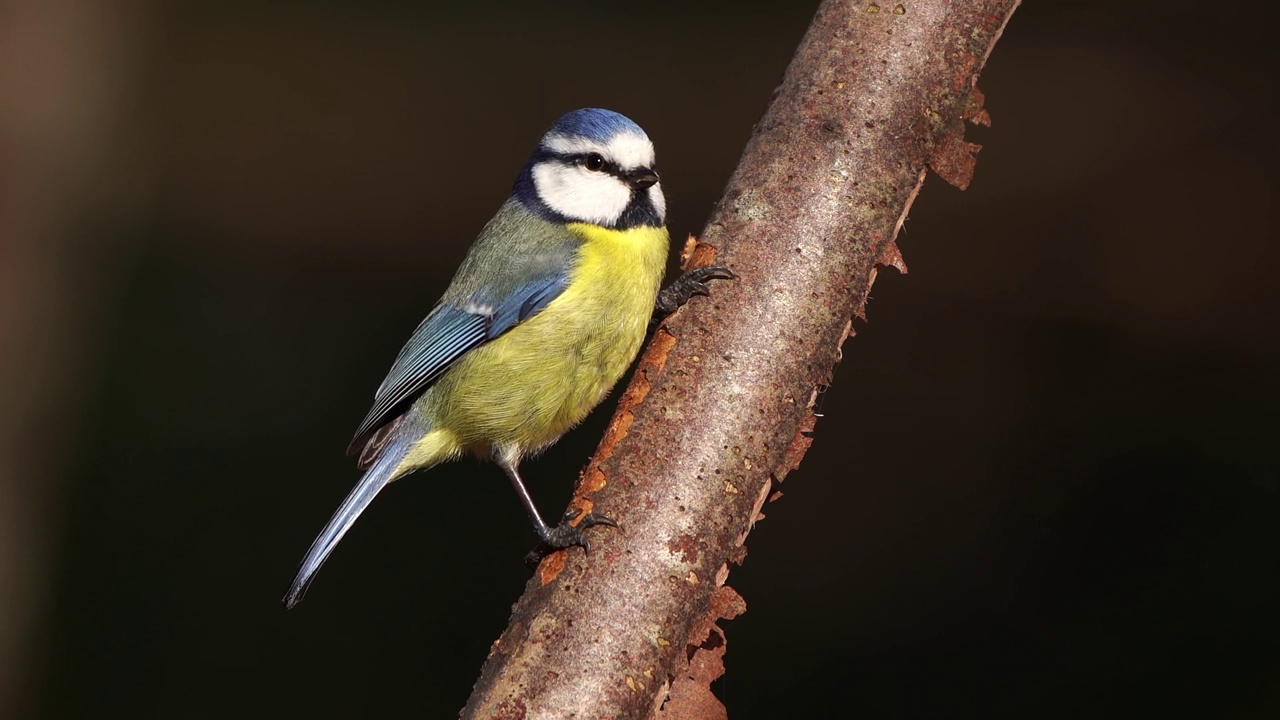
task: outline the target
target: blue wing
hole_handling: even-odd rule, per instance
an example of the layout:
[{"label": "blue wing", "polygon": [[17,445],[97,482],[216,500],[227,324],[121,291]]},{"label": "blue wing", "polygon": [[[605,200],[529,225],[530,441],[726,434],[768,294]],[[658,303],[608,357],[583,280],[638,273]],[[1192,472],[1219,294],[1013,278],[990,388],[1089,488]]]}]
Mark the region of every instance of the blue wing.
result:
[{"label": "blue wing", "polygon": [[378,430],[400,415],[406,405],[414,400],[454,363],[469,351],[501,335],[538,312],[563,292],[569,281],[567,272],[526,282],[498,302],[491,302],[484,291],[478,292],[461,307],[442,302],[435,307],[417,328],[398,356],[388,374],[376,392],[373,406],[360,425],[348,450],[350,454],[360,453]]}]

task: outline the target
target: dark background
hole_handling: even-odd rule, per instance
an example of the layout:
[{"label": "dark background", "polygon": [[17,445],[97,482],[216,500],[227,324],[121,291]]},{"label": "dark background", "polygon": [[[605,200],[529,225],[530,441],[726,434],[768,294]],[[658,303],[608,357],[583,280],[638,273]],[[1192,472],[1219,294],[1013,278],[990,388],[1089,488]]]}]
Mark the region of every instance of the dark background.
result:
[{"label": "dark background", "polygon": [[[519,560],[534,539],[507,483],[494,467],[463,460],[391,487],[343,543],[299,609],[285,614],[278,601],[310,541],[358,476],[343,450],[396,350],[435,299],[544,128],[563,111],[589,105],[617,108],[644,126],[657,145],[674,237],[699,231],[816,6],[816,2],[540,3],[319,2],[297,7],[249,2],[81,3],[69,0],[0,13],[8,42],[0,194],[0,303],[2,523],[0,714],[6,717],[454,717],[528,575]],[[963,194],[931,176],[899,240],[911,275],[883,272],[822,406],[814,447],[749,540],[750,559],[730,575],[749,612],[728,624],[727,675],[714,686],[733,717],[1274,717],[1279,713],[1276,404],[1280,402],[1276,102],[1270,29],[1244,7],[1196,3],[1030,2],[1016,13],[980,80],[995,127],[969,131],[983,147],[972,187]],[[525,471],[543,509],[562,508],[609,415],[611,403]]]}]

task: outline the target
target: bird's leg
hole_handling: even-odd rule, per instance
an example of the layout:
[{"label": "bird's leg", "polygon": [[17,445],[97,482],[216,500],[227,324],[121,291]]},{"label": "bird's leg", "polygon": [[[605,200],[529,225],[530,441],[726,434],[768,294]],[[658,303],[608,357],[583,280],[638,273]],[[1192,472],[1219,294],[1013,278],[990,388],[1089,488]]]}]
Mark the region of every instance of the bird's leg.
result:
[{"label": "bird's leg", "polygon": [[[615,521],[604,515],[591,512],[579,518],[580,510],[569,510],[557,526],[551,527],[542,519],[518,472],[518,463],[511,453],[501,453],[494,458],[509,478],[528,514],[540,541],[538,546],[526,556],[525,563],[533,568],[547,555],[557,550],[581,545],[585,552],[589,552],[589,542],[583,533],[585,529],[599,525],[618,528]],[[573,520],[578,520],[575,526]]]},{"label": "bird's leg", "polygon": [[655,304],[654,323],[681,307],[694,295],[710,295],[710,290],[706,281],[714,279],[732,279],[736,276],[727,268],[720,266],[705,266],[686,271],[658,294]]},{"label": "bird's leg", "polygon": [[498,463],[507,475],[519,497],[533,525],[535,531],[540,538],[545,538],[550,534],[550,529],[540,515],[519,474],[517,464],[498,457]]}]

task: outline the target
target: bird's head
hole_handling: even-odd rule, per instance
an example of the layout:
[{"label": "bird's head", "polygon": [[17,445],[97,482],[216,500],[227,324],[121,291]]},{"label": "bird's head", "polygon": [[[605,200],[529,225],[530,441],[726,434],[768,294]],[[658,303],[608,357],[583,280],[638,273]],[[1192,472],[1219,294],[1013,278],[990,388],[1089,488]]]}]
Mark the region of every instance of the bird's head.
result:
[{"label": "bird's head", "polygon": [[639,126],[621,114],[604,109],[588,108],[570,112],[560,117],[544,136],[516,182],[514,193],[519,200],[536,212],[561,222],[582,222],[620,229],[642,226],[662,226],[665,220],[665,201],[656,171],[653,144]]}]

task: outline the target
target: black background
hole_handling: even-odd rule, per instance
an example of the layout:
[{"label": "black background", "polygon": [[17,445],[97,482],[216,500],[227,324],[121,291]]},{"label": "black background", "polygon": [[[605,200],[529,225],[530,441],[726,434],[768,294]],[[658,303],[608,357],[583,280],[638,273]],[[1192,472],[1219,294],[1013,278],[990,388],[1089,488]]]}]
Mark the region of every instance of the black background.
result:
[{"label": "black background", "polygon": [[[517,501],[497,469],[466,459],[390,487],[343,543],[298,610],[286,614],[278,603],[304,550],[358,475],[342,451],[396,350],[436,298],[545,126],[569,108],[607,106],[635,118],[656,142],[674,237],[700,230],[817,3],[504,3],[330,2],[295,7],[231,1],[137,6],[127,21],[144,27],[120,159],[99,180],[133,186],[120,207],[76,225],[68,267],[94,282],[94,325],[51,447],[66,463],[42,522],[53,548],[34,579],[44,593],[17,709],[37,717],[454,717],[528,575],[519,560],[534,540]],[[733,717],[1268,717],[1278,712],[1277,383],[1276,98],[1267,27],[1245,7],[1197,3],[1030,2],[1016,13],[980,80],[995,127],[968,131],[983,146],[972,188],[962,193],[931,176],[899,240],[911,274],[882,273],[821,408],[814,447],[750,538],[748,562],[729,576],[749,610],[727,627],[727,675],[714,686]],[[613,401],[526,471],[541,507],[555,512],[599,438]]]}]

